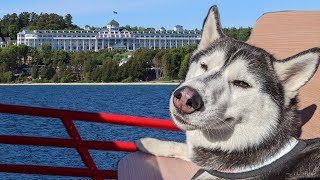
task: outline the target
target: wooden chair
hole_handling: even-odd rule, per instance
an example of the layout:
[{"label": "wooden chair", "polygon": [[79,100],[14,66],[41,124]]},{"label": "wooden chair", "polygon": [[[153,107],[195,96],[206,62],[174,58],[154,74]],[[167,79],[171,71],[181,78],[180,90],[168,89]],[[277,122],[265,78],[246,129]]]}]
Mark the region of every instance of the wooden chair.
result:
[{"label": "wooden chair", "polygon": [[[260,17],[257,22],[247,43],[260,47],[273,54],[277,59],[284,59],[295,54],[307,49],[320,46],[320,11],[291,11],[287,12],[283,12],[267,13]],[[196,172],[199,168],[194,164],[181,160],[172,158],[158,157],[153,156],[138,152],[129,155],[120,161],[118,165],[118,170],[119,180],[158,180],[162,179],[171,180],[183,180],[190,179]],[[299,106],[303,120],[306,124],[302,127],[302,138],[311,138],[320,137],[320,69],[318,69],[315,76],[301,89],[299,99],[300,99]]]}]

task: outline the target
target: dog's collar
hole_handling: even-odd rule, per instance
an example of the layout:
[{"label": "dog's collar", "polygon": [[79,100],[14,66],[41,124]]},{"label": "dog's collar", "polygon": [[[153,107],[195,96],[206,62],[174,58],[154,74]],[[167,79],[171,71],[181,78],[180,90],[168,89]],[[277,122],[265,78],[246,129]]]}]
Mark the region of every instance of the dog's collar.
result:
[{"label": "dog's collar", "polygon": [[282,167],[289,161],[294,158],[306,147],[306,143],[303,141],[292,138],[281,150],[269,159],[262,163],[256,164],[251,166],[240,168],[229,170],[219,170],[221,171],[213,170],[209,170],[201,169],[196,173],[192,179],[196,179],[201,176],[201,174],[205,173],[206,172],[214,176],[226,179],[241,179],[258,176],[263,174],[267,174]]}]

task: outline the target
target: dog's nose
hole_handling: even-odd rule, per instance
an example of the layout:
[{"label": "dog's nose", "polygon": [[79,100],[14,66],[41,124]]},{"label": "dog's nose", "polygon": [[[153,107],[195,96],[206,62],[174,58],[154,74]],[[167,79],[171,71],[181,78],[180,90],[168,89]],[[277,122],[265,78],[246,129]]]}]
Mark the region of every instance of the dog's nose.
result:
[{"label": "dog's nose", "polygon": [[186,86],[185,86],[176,90],[173,95],[173,103],[176,108],[185,113],[190,114],[200,109],[203,105],[203,101],[201,97],[198,92],[194,89],[190,87]]}]

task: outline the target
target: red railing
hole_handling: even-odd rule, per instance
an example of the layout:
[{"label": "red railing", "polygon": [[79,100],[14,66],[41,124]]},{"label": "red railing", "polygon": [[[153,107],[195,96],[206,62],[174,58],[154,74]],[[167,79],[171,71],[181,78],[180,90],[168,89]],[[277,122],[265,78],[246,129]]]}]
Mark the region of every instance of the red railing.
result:
[{"label": "red railing", "polygon": [[108,123],[133,126],[138,126],[140,127],[179,131],[170,120],[120,115],[100,113],[94,113],[75,111],[41,108],[22,106],[0,104],[0,113],[5,113],[21,115],[26,115],[46,117],[57,118],[61,119],[71,139],[55,138],[45,138],[25,136],[0,136],[0,143],[5,144],[30,145],[37,146],[49,146],[56,147],[75,148],[79,154],[86,167],[87,168],[76,168],[58,167],[44,166],[26,165],[4,164],[0,164],[0,172],[22,173],[35,174],[69,176],[91,177],[93,179],[102,179],[106,178],[113,179],[117,178],[117,170],[100,170],[98,169],[89,152],[88,149],[102,150],[123,151],[132,152],[136,151],[136,145],[132,142],[117,142],[95,141],[82,140],[73,122],[73,120],[104,123]]}]

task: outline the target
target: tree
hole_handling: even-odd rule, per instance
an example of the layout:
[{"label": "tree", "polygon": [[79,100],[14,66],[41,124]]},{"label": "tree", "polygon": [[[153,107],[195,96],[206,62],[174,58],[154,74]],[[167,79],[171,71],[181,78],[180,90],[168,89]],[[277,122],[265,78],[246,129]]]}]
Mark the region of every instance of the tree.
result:
[{"label": "tree", "polygon": [[38,60],[41,61],[37,63],[42,63],[47,64],[47,65],[52,63],[52,55],[51,46],[47,44],[42,44],[40,48],[40,50],[38,56],[39,57]]},{"label": "tree", "polygon": [[154,63],[156,70],[156,78],[159,79],[163,77],[164,75],[164,67],[163,58],[162,58],[164,54],[168,52],[168,50],[166,49],[163,49],[159,50],[155,56]]},{"label": "tree", "polygon": [[188,68],[190,56],[190,53],[189,53],[185,55],[184,58],[181,63],[178,76],[179,79],[183,79],[187,76],[186,75]]},{"label": "tree", "polygon": [[238,40],[245,41],[249,39],[247,38],[249,38],[251,34],[252,28],[248,27],[249,28],[240,28],[239,31],[237,38]]},{"label": "tree", "polygon": [[87,82],[88,81],[92,79],[91,77],[91,74],[96,67],[96,62],[95,60],[90,58],[91,59],[89,59],[85,61],[84,62],[84,70],[83,75],[84,73],[84,78]]},{"label": "tree", "polygon": [[171,61],[173,60],[173,56],[171,52],[167,53],[162,56],[162,62],[164,67],[163,71],[164,77],[172,77],[172,74],[174,67],[172,67],[172,65]]},{"label": "tree", "polygon": [[18,18],[18,22],[19,28],[22,28],[27,27],[30,22],[30,13],[26,12],[23,12],[19,14]]},{"label": "tree", "polygon": [[0,17],[0,27],[2,35],[3,36],[7,36],[11,37],[11,39],[15,40],[18,32],[19,32],[23,30],[21,29],[28,28],[32,30],[39,29],[37,30],[53,29],[57,30],[72,29],[81,29],[77,26],[72,24],[72,15],[68,14],[64,17],[54,13],[42,13],[39,15],[33,12],[29,13],[30,12],[23,12],[18,15],[16,13],[4,15],[2,19]]},{"label": "tree", "polygon": [[0,55],[2,60],[6,65],[8,71],[13,71],[18,68],[18,64],[20,64],[18,56],[18,47],[16,46],[9,46],[3,50]]},{"label": "tree", "polygon": [[251,33],[252,29],[253,28],[247,27],[249,28],[241,28],[243,27],[237,28],[234,27],[230,28],[224,28],[223,31],[226,35],[233,38],[237,40],[246,41],[247,41]]},{"label": "tree", "polygon": [[5,83],[8,83],[13,81],[14,77],[13,72],[12,71],[8,71],[3,74],[3,79]]},{"label": "tree", "polygon": [[64,19],[66,26],[66,28],[72,28],[72,16],[69,14],[67,14]]},{"label": "tree", "polygon": [[44,79],[49,80],[54,76],[55,72],[55,71],[52,66],[52,64],[50,64],[46,66],[41,70],[41,79]]},{"label": "tree", "polygon": [[17,56],[19,60],[20,64],[20,65],[28,63],[27,62],[27,61],[29,53],[29,47],[25,45],[21,45],[17,46]]},{"label": "tree", "polygon": [[16,39],[17,33],[19,32],[19,28],[17,24],[15,23],[11,25],[10,25],[7,30],[8,32],[8,36],[12,37],[12,39]]},{"label": "tree", "polygon": [[54,68],[60,67],[59,66],[59,62],[61,62],[63,64],[68,64],[70,60],[70,55],[69,53],[62,50],[57,50],[59,51],[52,51],[52,57],[53,61],[52,64]]}]

